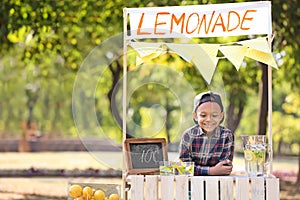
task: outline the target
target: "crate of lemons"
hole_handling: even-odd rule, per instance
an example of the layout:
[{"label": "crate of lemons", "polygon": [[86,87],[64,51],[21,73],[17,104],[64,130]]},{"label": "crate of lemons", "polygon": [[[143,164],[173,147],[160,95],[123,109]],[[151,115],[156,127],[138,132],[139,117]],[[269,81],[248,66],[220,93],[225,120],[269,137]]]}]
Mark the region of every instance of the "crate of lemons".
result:
[{"label": "crate of lemons", "polygon": [[116,184],[98,184],[88,183],[85,184],[81,183],[69,183],[68,192],[68,200],[121,200],[120,195],[120,185]]}]

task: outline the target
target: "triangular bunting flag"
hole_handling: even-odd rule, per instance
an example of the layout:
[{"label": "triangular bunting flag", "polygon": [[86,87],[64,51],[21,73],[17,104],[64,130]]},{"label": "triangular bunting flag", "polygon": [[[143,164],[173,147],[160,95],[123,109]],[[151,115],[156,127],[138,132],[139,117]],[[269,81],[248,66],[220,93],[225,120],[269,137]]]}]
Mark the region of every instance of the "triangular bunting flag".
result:
[{"label": "triangular bunting flag", "polygon": [[129,45],[138,53],[141,58],[148,56],[156,51],[162,51],[163,49],[161,47],[162,43],[154,43],[138,42],[131,42]]},{"label": "triangular bunting flag", "polygon": [[205,61],[203,63],[203,59],[202,59],[199,57],[193,59],[193,62],[202,75],[202,76],[209,85],[211,81],[216,68],[216,63],[218,62],[218,58],[217,57],[214,61],[212,60],[207,56]]},{"label": "triangular bunting flag", "polygon": [[272,53],[268,53],[260,51],[253,49],[248,49],[248,50],[245,56],[246,56],[253,59],[261,62],[271,66],[277,69],[278,69],[278,67],[273,57]]},{"label": "triangular bunting flag", "polygon": [[210,83],[214,73],[216,66],[218,62],[218,58],[216,57],[218,52],[219,44],[172,44],[168,43],[167,45],[168,47],[179,55],[188,62],[193,62],[202,75],[204,79],[205,79],[207,83]]},{"label": "triangular bunting flag", "polygon": [[[167,43],[166,45],[173,51],[175,52],[185,60],[188,62],[191,62],[192,59],[191,48],[192,45],[190,44],[177,44]],[[193,44],[193,46],[197,46],[195,45]]]},{"label": "triangular bunting flag", "polygon": [[239,70],[240,66],[241,66],[245,55],[246,55],[248,47],[244,46],[232,45],[234,46],[221,46],[219,49],[228,60],[234,65],[237,70]]},{"label": "triangular bunting flag", "polygon": [[141,57],[137,56],[136,57],[136,66],[138,66],[144,63],[143,59]]},{"label": "triangular bunting flag", "polygon": [[138,54],[138,55],[136,59],[136,65],[140,65],[141,64],[157,57],[161,55],[162,54],[166,53],[166,50],[162,48],[162,43],[149,43],[137,42],[133,42],[129,44],[133,47]]},{"label": "triangular bunting flag", "polygon": [[[217,54],[217,50],[215,53],[215,50],[216,46],[209,46],[211,47],[204,45],[195,45],[197,46],[193,46],[191,53],[193,56],[192,62],[193,62],[200,72],[208,84],[210,84],[211,81],[217,65],[218,59],[216,56]],[[215,57],[213,57],[213,54],[215,54]],[[201,47],[203,46],[204,48]]]},{"label": "triangular bunting flag", "polygon": [[130,42],[130,46],[136,50],[138,54],[136,60],[136,64],[139,65],[146,61],[148,61],[166,52],[166,48],[163,48],[163,44],[176,53],[188,62],[193,62],[202,75],[206,82],[210,83],[212,79],[214,73],[219,59],[217,56],[219,49],[223,54],[235,67],[238,71],[242,63],[245,56],[261,62],[271,66],[277,69],[278,67],[274,59],[270,49],[267,41],[265,37],[253,39],[239,42],[236,42],[240,45],[228,45],[222,46],[219,44],[185,44],[163,43]]},{"label": "triangular bunting flag", "polygon": [[259,38],[248,40],[242,41],[237,43],[245,46],[246,46],[250,48],[254,49],[268,53],[272,52],[271,51],[270,47],[269,46],[268,42],[265,37],[259,37]]},{"label": "triangular bunting flag", "polygon": [[217,56],[218,51],[220,46],[220,44],[200,44],[200,46],[209,56],[212,60],[216,60],[215,59]]}]

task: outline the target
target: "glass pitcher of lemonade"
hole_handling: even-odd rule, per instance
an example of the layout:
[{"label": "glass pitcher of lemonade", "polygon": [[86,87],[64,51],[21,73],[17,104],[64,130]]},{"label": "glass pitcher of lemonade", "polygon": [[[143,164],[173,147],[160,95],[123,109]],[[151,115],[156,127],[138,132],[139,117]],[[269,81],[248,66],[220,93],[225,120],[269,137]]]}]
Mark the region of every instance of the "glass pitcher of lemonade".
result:
[{"label": "glass pitcher of lemonade", "polygon": [[240,137],[242,137],[244,154],[246,175],[249,176],[262,176],[264,175],[265,167],[269,165],[270,160],[271,152],[272,151],[270,147],[266,142],[266,137],[263,135],[255,135],[247,136],[249,135],[244,135]]}]

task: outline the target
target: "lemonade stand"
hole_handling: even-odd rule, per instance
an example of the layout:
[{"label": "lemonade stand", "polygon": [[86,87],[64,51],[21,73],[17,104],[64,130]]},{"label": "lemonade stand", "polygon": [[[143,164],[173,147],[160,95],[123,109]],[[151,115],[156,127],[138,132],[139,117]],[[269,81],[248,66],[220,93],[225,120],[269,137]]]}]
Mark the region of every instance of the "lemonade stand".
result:
[{"label": "lemonade stand", "polygon": [[[124,21],[123,94],[123,119],[127,117],[127,52],[129,46],[137,52],[137,66],[169,51],[175,52],[186,61],[195,65],[209,86],[219,60],[218,51],[222,52],[224,58],[231,62],[238,71],[245,57],[253,59],[268,65],[268,138],[268,144],[265,140],[261,143],[264,149],[259,149],[257,144],[255,151],[253,145],[245,144],[251,140],[244,139],[245,143],[244,147],[247,169],[251,178],[252,190],[252,199],[279,199],[279,180],[271,177],[256,180],[254,176],[260,176],[263,171],[262,166],[268,164],[268,175],[272,174],[272,151],[268,151],[268,163],[265,156],[266,148],[272,149],[272,68],[278,68],[271,51],[272,34],[271,1],[258,1],[254,2],[234,3],[204,5],[182,6],[137,8],[124,8]],[[131,185],[127,188],[128,176],[126,165],[123,164],[123,185],[125,193],[131,190],[131,199],[138,199],[159,199],[158,194],[161,194],[161,199],[175,199],[181,200],[188,199],[188,184],[198,186],[191,189],[192,199],[217,199],[226,191],[226,199],[233,199],[233,192],[227,192],[233,190],[233,183],[237,186],[236,199],[247,199],[249,191],[249,177],[242,179],[238,177],[211,177],[169,176],[135,176],[130,179]],[[267,35],[233,43],[219,44],[189,44],[190,38],[226,37],[240,35]],[[165,38],[182,38],[182,43],[148,42],[152,39],[161,39]],[[126,140],[126,120],[123,120],[123,144]],[[170,185],[174,185],[176,181],[175,193],[169,189]],[[144,194],[144,185],[152,192]],[[174,165],[176,169],[180,174],[180,167]],[[162,185],[159,193],[156,185]],[[127,200],[127,193],[123,197]],[[263,190],[266,183],[267,189]],[[124,158],[126,153],[124,150]],[[219,193],[215,194],[219,189]]]}]

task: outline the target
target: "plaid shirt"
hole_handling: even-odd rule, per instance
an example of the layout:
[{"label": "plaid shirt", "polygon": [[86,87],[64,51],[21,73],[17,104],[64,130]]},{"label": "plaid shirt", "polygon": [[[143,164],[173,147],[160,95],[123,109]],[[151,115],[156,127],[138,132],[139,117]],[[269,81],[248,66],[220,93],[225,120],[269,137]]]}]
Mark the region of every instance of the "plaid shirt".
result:
[{"label": "plaid shirt", "polygon": [[195,125],[184,132],[181,140],[180,147],[179,158],[184,162],[191,161],[195,161],[195,168],[194,175],[209,175],[209,167],[214,166],[221,161],[228,159],[232,161],[234,153],[234,136],[231,130],[221,126],[218,127],[213,134],[209,137],[205,134],[199,125]]}]

